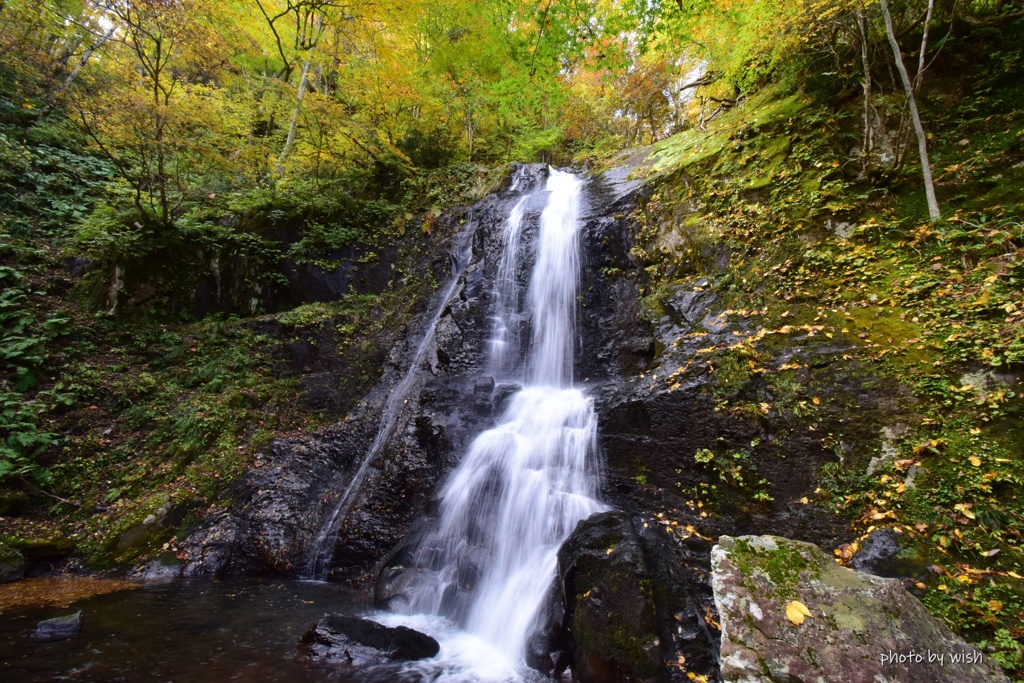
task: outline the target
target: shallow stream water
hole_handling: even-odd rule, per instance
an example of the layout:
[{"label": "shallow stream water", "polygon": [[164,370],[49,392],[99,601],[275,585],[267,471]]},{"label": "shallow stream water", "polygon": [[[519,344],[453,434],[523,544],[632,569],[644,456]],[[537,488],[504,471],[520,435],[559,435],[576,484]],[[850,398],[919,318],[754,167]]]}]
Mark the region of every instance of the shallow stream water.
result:
[{"label": "shallow stream water", "polygon": [[[365,595],[335,585],[309,582],[202,582],[142,584],[137,588],[79,600],[63,608],[32,606],[10,607],[0,614],[0,681],[7,683],[58,681],[177,683],[222,683],[226,681],[301,683],[316,681],[362,682],[363,678],[346,676],[336,667],[315,666],[299,655],[299,641],[303,632],[325,612],[369,612],[370,606]],[[38,621],[82,610],[85,624],[76,639],[42,643],[29,637]]]}]

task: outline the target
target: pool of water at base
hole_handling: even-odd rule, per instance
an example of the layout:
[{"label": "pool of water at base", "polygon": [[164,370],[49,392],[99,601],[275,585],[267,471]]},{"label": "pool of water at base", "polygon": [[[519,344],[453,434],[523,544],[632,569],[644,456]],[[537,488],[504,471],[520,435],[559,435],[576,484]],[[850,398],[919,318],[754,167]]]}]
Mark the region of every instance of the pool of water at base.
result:
[{"label": "pool of water at base", "polygon": [[[47,682],[52,681],[178,683],[222,683],[236,681],[303,683],[315,681],[362,682],[365,677],[330,666],[314,664],[301,656],[298,646],[302,633],[325,612],[369,613],[371,607],[365,595],[335,585],[307,582],[262,581],[146,583],[138,588],[84,599],[63,608],[41,607],[13,607],[0,614],[0,679],[5,683]],[[82,610],[85,624],[77,638],[43,643],[29,637],[38,621]]]}]

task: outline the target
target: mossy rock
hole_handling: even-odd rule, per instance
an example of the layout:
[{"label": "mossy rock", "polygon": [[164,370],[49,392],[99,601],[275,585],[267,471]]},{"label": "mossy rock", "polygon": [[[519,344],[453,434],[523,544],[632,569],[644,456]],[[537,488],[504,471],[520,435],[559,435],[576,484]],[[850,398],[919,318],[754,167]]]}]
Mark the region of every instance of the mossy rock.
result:
[{"label": "mossy rock", "polygon": [[0,583],[6,583],[18,580],[24,577],[27,566],[26,560],[22,553],[17,549],[0,541]]},{"label": "mossy rock", "polygon": [[11,536],[3,539],[3,543],[20,552],[29,561],[59,558],[70,552],[75,545],[69,538],[59,531],[49,531],[47,535],[31,537]]},{"label": "mossy rock", "polygon": [[142,557],[153,555],[163,543],[176,534],[188,514],[188,504],[172,504],[169,494],[163,493],[152,497],[147,507],[150,511],[139,520],[140,513],[134,517],[139,521],[130,524],[121,531],[110,536],[104,545],[104,551],[96,560],[101,564],[109,564],[120,565],[132,562]]},{"label": "mossy rock", "polygon": [[[775,536],[720,537],[712,552],[713,590],[722,628],[721,671],[723,680],[762,683],[784,680],[818,680],[869,683],[882,680],[905,683],[951,683],[970,680],[1009,683],[997,664],[951,632],[906,591],[900,581],[857,572],[840,566],[817,546]],[[916,656],[931,652],[934,657]]]}]

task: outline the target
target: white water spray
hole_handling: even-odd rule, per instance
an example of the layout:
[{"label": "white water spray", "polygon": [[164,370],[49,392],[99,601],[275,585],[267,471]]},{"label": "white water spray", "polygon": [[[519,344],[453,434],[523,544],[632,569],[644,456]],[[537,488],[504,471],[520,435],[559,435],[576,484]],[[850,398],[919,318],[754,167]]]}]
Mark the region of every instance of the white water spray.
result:
[{"label": "white water spray", "polygon": [[520,314],[515,276],[525,197],[517,203],[506,222],[503,259],[500,266],[493,352],[499,366],[519,354],[509,354],[511,322],[519,315],[527,316],[532,329],[526,386],[512,397],[497,427],[479,434],[443,489],[438,528],[422,541],[411,570],[418,573],[408,597],[408,612],[440,615],[452,619],[512,662],[522,662],[525,644],[556,569],[558,548],[579,521],[604,508],[595,498],[599,476],[595,461],[597,423],[592,399],[572,386],[574,331],[579,272],[578,225],[582,181],[571,174],[551,170],[547,185],[549,199],[540,219],[536,258],[527,298],[528,309]]},{"label": "white water spray", "polygon": [[[492,337],[489,341],[490,359],[490,366],[493,373],[498,376],[507,375],[509,368],[518,358],[520,329],[523,319],[519,306],[519,289],[517,279],[521,232],[528,196],[524,196],[513,207],[506,222],[503,236],[502,255],[498,271],[495,289],[497,297],[493,319]],[[518,176],[513,183],[513,189],[519,181]]]}]

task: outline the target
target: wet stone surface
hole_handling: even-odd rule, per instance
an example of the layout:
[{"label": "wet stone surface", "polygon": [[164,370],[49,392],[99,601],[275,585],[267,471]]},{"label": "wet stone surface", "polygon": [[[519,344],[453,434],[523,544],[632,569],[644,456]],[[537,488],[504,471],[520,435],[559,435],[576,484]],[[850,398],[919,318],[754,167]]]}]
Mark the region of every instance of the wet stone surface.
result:
[{"label": "wet stone surface", "polygon": [[32,633],[32,638],[38,640],[63,640],[77,636],[81,630],[84,622],[83,612],[79,611],[69,615],[48,619],[40,622]]},{"label": "wet stone surface", "polygon": [[394,660],[417,660],[432,657],[439,653],[439,644],[434,638],[404,626],[388,627],[368,619],[340,614],[326,614],[304,634],[301,642],[308,655],[313,658],[351,666],[356,668],[385,663]]}]

